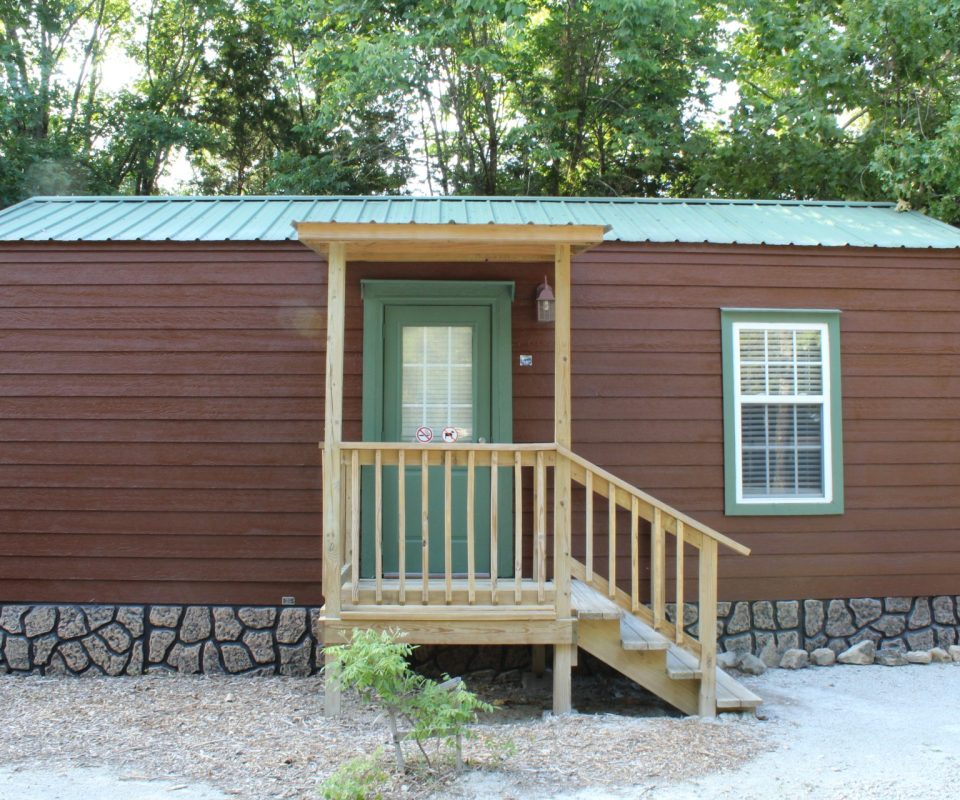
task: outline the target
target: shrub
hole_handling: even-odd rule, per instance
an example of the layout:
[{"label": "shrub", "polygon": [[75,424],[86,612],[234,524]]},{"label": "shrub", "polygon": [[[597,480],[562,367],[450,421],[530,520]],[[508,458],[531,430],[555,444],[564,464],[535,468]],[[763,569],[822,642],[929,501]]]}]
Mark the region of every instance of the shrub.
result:
[{"label": "shrub", "polygon": [[363,701],[379,707],[384,711],[394,751],[397,771],[404,771],[406,766],[402,743],[409,739],[415,742],[430,768],[435,767],[426,748],[427,741],[436,740],[438,753],[444,744],[454,749],[457,770],[462,769],[462,739],[479,711],[489,711],[493,708],[467,690],[462,681],[444,676],[444,681],[439,683],[419,675],[410,668],[408,659],[415,646],[400,641],[398,632],[356,629],[349,644],[328,648],[327,652],[334,656],[329,668],[325,670],[327,680],[335,680],[342,688],[356,690]]}]

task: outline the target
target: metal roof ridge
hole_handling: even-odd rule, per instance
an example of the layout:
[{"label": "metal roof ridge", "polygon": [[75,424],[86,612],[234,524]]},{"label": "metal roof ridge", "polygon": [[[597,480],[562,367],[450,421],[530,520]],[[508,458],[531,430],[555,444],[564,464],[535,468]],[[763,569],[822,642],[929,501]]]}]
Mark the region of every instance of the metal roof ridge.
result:
[{"label": "metal roof ridge", "polygon": [[856,201],[838,199],[824,200],[730,198],[705,197],[614,197],[592,196],[474,195],[391,195],[387,194],[321,195],[179,195],[37,195],[15,204],[12,208],[28,204],[51,202],[62,203],[92,203],[96,202],[115,203],[224,202],[234,203],[257,202],[318,201],[351,201],[364,203],[371,200],[397,202],[436,202],[449,201],[498,203],[567,203],[661,205],[757,205],[774,206],[875,208],[896,207],[896,202],[882,200]]}]

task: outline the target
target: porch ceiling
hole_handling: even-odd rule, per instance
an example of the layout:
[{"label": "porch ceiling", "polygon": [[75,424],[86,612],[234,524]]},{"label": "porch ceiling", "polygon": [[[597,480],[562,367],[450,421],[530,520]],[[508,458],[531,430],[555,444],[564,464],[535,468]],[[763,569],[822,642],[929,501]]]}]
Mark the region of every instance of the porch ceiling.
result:
[{"label": "porch ceiling", "polygon": [[569,245],[571,254],[582,252],[600,243],[608,226],[598,225],[484,224],[350,223],[294,222],[298,240],[325,257],[331,244],[337,243],[345,245],[347,261],[421,262],[436,261],[473,261],[534,262],[553,261],[557,245]]}]

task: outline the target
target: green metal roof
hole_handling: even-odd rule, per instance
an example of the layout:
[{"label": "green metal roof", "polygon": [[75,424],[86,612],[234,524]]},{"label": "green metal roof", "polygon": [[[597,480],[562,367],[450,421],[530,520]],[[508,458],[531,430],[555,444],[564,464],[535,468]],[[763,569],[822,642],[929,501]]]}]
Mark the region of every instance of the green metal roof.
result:
[{"label": "green metal roof", "polygon": [[109,197],[35,197],[0,212],[0,241],[60,242],[147,241],[210,242],[223,241],[279,241],[296,239],[293,222],[488,223],[533,224],[599,224],[611,226],[605,237],[607,241],[902,248],[960,248],[960,230],[916,212],[898,212],[893,204],[873,202],[773,201],[595,198],[347,196],[343,197]]}]

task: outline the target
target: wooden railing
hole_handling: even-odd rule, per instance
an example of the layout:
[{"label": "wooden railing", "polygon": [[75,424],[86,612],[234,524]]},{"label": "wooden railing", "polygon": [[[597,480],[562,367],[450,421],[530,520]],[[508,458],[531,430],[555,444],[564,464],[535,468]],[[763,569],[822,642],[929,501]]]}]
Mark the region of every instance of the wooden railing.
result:
[{"label": "wooden railing", "polygon": [[[748,548],[680,512],[565,448],[557,446],[557,458],[569,461],[573,481],[584,487],[584,562],[572,561],[572,575],[604,593],[623,608],[646,622],[657,631],[698,656],[701,676],[701,714],[715,707],[717,572],[718,546],[723,545],[742,555],[750,555]],[[684,622],[688,549],[696,550],[699,617],[696,637],[686,634]],[[618,509],[627,510],[630,519],[629,547],[631,568],[622,581],[617,574],[618,549],[623,541],[617,530]],[[649,605],[641,601],[641,519],[649,523]],[[672,537],[674,561],[674,591],[675,623],[667,619],[667,534]],[[595,557],[597,537],[595,526],[598,511],[606,517],[605,542],[608,556],[601,575]],[[606,516],[594,506],[596,495],[606,500]]]},{"label": "wooden railing", "polygon": [[[394,604],[404,606],[409,604],[551,606],[553,589],[547,569],[547,470],[555,464],[554,444],[421,444],[350,442],[341,445],[344,494],[341,519],[344,587],[352,604],[361,603],[361,588],[372,584],[374,602]],[[409,569],[407,548],[408,532],[408,482],[413,469],[420,481],[419,549],[418,569]],[[395,481],[396,524],[396,573],[389,576],[385,569],[383,507],[388,481]],[[431,481],[436,486],[438,469],[442,475],[442,517],[443,569],[430,568],[431,539],[440,526],[430,519]],[[488,570],[480,571],[477,566],[477,486],[483,481],[490,497],[482,525],[489,533]],[[368,507],[374,512],[367,538],[372,538],[373,563],[368,575],[361,575],[361,492],[372,492]],[[461,470],[466,492],[465,519],[454,520],[452,490],[454,469]],[[454,572],[453,551],[455,527],[466,540],[466,570]],[[512,574],[500,575],[501,543],[512,537]],[[512,499],[501,497],[501,477],[508,473],[512,482]],[[511,520],[502,519],[502,509],[509,508]],[[525,506],[527,486],[532,506]]]},{"label": "wooden railing", "polygon": [[[559,618],[569,616],[570,578],[582,580],[699,659],[701,714],[715,706],[717,564],[719,544],[746,556],[750,549],[693,519],[557,444],[432,444],[353,442],[340,445],[343,478],[340,509],[342,598],[346,606],[445,606],[451,613],[499,605],[498,615],[507,616],[508,609],[517,615],[549,613]],[[562,473],[584,488],[583,527],[577,526],[577,542],[582,541],[583,562],[562,554],[569,543],[554,535],[554,557],[548,560],[548,485],[561,480]],[[685,597],[692,559],[696,557],[699,615],[697,635],[688,634],[684,625]],[[395,500],[387,513],[396,514],[396,572],[386,570],[384,500],[392,480]],[[415,474],[420,482],[418,533],[408,538],[408,480]],[[482,525],[489,533],[487,571],[478,570],[477,513],[485,515]],[[465,514],[454,520],[452,487],[455,468],[465,483]],[[442,485],[442,526],[430,523],[431,475],[435,486]],[[455,527],[466,545],[466,572],[455,572],[453,553]],[[667,619],[667,561],[673,553],[673,600],[676,621]],[[500,574],[501,543],[512,536],[512,574]],[[431,538],[442,537],[443,569],[430,565]],[[366,546],[372,546],[372,562],[362,574],[361,545],[364,524],[368,527]],[[408,568],[407,539],[417,540],[420,551],[416,569]],[[570,491],[558,495],[569,499],[553,506],[554,513],[565,513],[571,531]],[[486,508],[478,509],[477,486],[485,480],[490,501]],[[510,475],[513,498],[502,497],[500,476]],[[630,568],[621,576],[618,566],[627,540]],[[641,520],[649,524],[649,549],[641,547]],[[629,515],[629,535],[617,525],[624,511]],[[364,523],[361,496],[366,492],[369,518]],[[510,508],[512,520],[504,520],[503,509]],[[644,560],[650,565],[647,578],[642,568]],[[551,567],[569,562],[570,570]],[[596,557],[605,548],[606,558]]]}]

